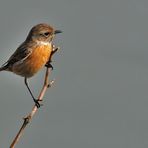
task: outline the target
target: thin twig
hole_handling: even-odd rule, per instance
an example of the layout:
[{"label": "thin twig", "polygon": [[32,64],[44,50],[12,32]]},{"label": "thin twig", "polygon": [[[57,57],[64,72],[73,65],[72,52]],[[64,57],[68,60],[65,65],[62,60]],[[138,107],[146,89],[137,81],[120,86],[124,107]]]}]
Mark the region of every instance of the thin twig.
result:
[{"label": "thin twig", "polygon": [[[39,109],[35,106],[37,105],[34,105],[31,112],[25,117],[23,118],[24,120],[22,125],[19,131],[13,141],[10,146],[10,148],[15,148],[15,146],[19,140],[23,132],[26,127],[30,122],[33,117],[37,111]],[[38,101],[42,101],[43,100],[43,96],[44,96],[47,89],[47,88],[51,87],[51,85],[55,82],[53,81],[49,82],[48,79],[49,76],[52,69],[52,68],[47,67],[46,70],[44,82],[44,84],[40,93],[38,97]],[[50,58],[49,60],[51,61],[52,55],[60,48],[55,48],[54,44],[53,47],[53,53]]]}]

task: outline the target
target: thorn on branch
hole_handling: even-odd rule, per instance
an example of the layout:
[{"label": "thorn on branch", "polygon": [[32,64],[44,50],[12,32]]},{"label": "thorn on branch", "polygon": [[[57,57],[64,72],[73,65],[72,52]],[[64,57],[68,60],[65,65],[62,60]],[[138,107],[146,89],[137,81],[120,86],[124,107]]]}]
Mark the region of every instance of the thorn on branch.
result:
[{"label": "thorn on branch", "polygon": [[49,88],[50,87],[54,84],[55,80],[55,79],[51,81],[50,82],[47,87]]}]

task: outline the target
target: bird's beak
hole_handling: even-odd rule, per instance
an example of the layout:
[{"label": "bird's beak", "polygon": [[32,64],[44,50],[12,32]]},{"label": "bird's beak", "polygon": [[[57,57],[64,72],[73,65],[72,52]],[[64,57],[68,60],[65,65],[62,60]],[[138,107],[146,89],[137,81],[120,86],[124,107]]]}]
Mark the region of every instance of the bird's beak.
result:
[{"label": "bird's beak", "polygon": [[55,29],[54,34],[58,34],[63,32],[60,30],[56,30]]}]

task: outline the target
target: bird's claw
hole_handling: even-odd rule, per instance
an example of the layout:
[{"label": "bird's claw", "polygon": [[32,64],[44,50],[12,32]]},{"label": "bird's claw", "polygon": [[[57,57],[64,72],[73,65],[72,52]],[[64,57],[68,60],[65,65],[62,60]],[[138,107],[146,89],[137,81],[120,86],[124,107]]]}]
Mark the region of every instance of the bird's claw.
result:
[{"label": "bird's claw", "polygon": [[48,61],[45,65],[47,68],[51,68],[53,71],[53,67],[51,63],[50,62],[52,61]]},{"label": "bird's claw", "polygon": [[40,108],[43,104],[38,103],[42,100],[40,100],[34,99],[35,105],[37,108]]},{"label": "bird's claw", "polygon": [[45,67],[50,68],[53,70],[53,67],[51,63],[53,61],[51,60],[53,55],[59,50],[59,47],[55,47],[55,45],[53,45],[52,49],[53,47],[53,49],[49,58],[49,60],[45,65]]}]

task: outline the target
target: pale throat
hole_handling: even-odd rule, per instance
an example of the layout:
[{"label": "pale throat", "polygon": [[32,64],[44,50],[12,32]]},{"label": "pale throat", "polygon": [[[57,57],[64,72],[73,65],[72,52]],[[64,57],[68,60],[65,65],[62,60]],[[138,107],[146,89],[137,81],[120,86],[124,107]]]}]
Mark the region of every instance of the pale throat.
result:
[{"label": "pale throat", "polygon": [[51,46],[52,44],[52,42],[42,41],[37,41],[35,42],[39,45]]}]

